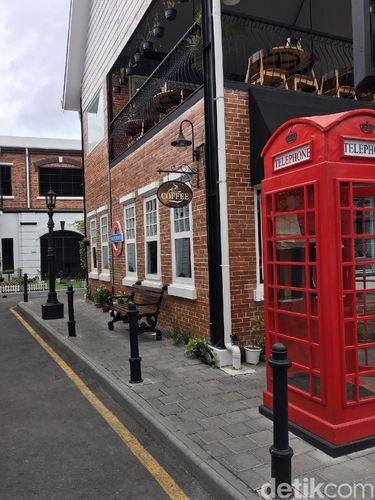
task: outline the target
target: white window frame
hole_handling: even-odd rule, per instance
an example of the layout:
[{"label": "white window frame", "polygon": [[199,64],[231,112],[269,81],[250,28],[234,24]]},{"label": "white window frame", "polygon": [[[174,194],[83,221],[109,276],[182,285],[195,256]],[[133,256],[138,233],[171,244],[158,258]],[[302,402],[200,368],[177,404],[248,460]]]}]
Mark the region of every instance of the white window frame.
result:
[{"label": "white window frame", "polygon": [[[89,104],[86,109],[86,136],[87,152],[89,155],[104,138],[104,103],[103,88],[101,87],[96,94]],[[96,142],[91,142],[90,144],[89,137],[89,119],[90,109],[98,98],[98,111],[101,103],[101,111],[102,119],[101,128],[99,131],[100,133]]]},{"label": "white window frame", "polygon": [[[170,212],[171,231],[172,263],[172,283],[168,288],[168,294],[184,298],[195,300],[197,296],[195,285],[194,264],[193,234],[192,204],[189,204],[189,225],[190,229],[188,231],[176,232],[175,229],[175,221],[174,217],[176,209],[171,209]],[[190,253],[191,273],[191,277],[180,277],[176,275],[176,239],[189,238],[190,240]]]},{"label": "white window frame", "polygon": [[[160,280],[161,278],[161,270],[160,247],[160,232],[159,209],[159,203],[156,195],[151,195],[153,196],[144,197],[143,203],[144,219],[144,245],[145,267],[145,276],[146,280],[142,283],[148,285],[147,281],[148,281],[155,285],[161,286]],[[146,219],[146,203],[155,199],[156,205],[156,215],[157,235],[147,236]],[[148,258],[147,249],[147,243],[151,241],[157,241],[157,273],[153,274],[147,273],[147,256]]]},{"label": "white window frame", "polygon": [[[260,185],[256,185],[253,192],[254,196],[254,229],[255,245],[256,261],[256,288],[253,292],[254,301],[259,302],[264,300],[264,284],[261,278],[261,272],[259,267],[259,263],[263,258],[262,250],[263,246],[262,219],[262,208],[261,187]],[[258,216],[258,209],[259,208],[260,213]],[[260,233],[260,239],[258,235],[259,235]],[[264,268],[263,271],[264,274]]]},{"label": "white window frame", "polygon": [[[109,223],[108,214],[104,213],[106,214],[101,215],[99,219],[100,225],[100,233],[101,255],[101,274],[99,275],[99,279],[103,281],[109,281],[110,279],[110,263],[109,240]],[[104,219],[108,220],[107,221],[107,242],[103,241],[102,220]],[[103,247],[107,247],[108,255],[108,268],[104,268],[103,261]]]},{"label": "white window frame", "polygon": [[[94,261],[93,254],[93,249],[96,248],[96,264],[98,264],[97,238],[97,224],[96,217],[94,216],[90,218],[89,217],[90,237],[90,254],[91,266],[91,270],[89,274],[89,278],[94,279],[98,279],[98,266],[94,267],[93,265]],[[93,232],[92,228],[93,227],[93,225],[95,227]],[[93,240],[95,237],[95,245],[93,241]]]},{"label": "white window frame", "polygon": [[[138,266],[136,236],[137,233],[136,228],[136,208],[135,203],[130,203],[124,206],[124,234],[125,256],[125,276],[122,281],[123,285],[130,286],[138,281]],[[134,238],[128,238],[127,231],[128,230],[126,212],[132,208],[134,212]],[[134,244],[135,252],[135,272],[130,272],[128,269],[128,243]]]}]

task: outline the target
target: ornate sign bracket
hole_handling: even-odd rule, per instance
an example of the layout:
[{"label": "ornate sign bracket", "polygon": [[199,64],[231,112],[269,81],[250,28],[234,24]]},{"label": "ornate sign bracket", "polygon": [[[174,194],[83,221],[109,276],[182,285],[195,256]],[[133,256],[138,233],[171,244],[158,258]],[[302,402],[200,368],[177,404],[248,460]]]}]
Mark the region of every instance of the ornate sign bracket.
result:
[{"label": "ornate sign bracket", "polygon": [[181,174],[181,182],[190,182],[191,186],[199,188],[199,171],[198,167],[192,167],[187,164],[183,164],[179,166],[172,166],[170,170],[159,169],[157,173]]}]

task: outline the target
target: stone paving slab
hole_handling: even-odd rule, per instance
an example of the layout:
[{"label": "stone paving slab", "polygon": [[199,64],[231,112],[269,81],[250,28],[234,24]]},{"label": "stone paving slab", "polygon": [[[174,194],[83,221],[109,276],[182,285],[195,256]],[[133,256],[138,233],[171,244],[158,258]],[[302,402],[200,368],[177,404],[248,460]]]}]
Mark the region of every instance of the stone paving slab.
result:
[{"label": "stone paving slab", "polygon": [[[128,327],[118,322],[112,332],[107,329],[108,315],[84,300],[82,294],[75,293],[75,309],[77,325],[77,338],[68,338],[66,320],[43,321],[39,319],[42,299],[32,298],[28,304],[20,303],[21,311],[30,316],[69,348],[111,381],[134,406],[141,409],[145,419],[166,430],[166,436],[185,452],[186,457],[199,465],[199,471],[221,487],[225,498],[255,498],[254,494],[270,477],[270,457],[268,449],[272,442],[272,423],[257,412],[265,382],[265,364],[255,367],[255,373],[233,377],[223,371],[211,368],[197,361],[185,357],[183,347],[173,345],[170,339],[164,338],[159,343],[152,334],[144,334],[139,337],[139,347],[142,360],[142,374],[145,384],[129,385],[129,346]],[[294,450],[293,469],[297,477],[317,477],[325,481],[374,481],[375,471],[375,448],[334,459],[290,433],[291,445]],[[66,302],[66,294],[60,293],[58,299]]]}]

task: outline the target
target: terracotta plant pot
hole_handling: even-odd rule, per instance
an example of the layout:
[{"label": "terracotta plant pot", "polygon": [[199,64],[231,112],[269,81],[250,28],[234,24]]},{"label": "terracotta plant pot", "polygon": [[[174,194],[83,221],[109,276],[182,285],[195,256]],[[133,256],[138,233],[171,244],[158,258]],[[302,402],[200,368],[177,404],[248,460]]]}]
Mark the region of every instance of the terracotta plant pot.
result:
[{"label": "terracotta plant pot", "polygon": [[166,8],[165,11],[165,16],[166,20],[170,21],[175,20],[175,19],[177,15],[177,10],[174,8]]}]

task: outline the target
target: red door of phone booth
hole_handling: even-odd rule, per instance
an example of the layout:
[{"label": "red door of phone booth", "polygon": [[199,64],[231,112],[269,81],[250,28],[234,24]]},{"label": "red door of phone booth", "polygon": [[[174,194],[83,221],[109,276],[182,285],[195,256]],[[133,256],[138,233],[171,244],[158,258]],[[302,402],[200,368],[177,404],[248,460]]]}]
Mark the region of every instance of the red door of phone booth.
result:
[{"label": "red door of phone booth", "polygon": [[[262,186],[263,253],[264,262],[266,350],[269,357],[272,344],[282,341],[287,347],[292,366],[288,372],[289,417],[293,430],[331,455],[337,456],[353,450],[375,445],[375,110],[357,110],[339,114],[290,120],[275,132],[263,150],[265,177]],[[270,417],[272,410],[272,371],[267,367],[267,386],[260,411]]]}]

